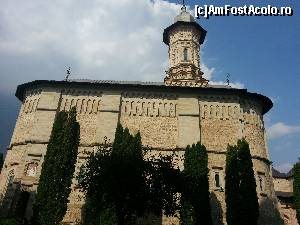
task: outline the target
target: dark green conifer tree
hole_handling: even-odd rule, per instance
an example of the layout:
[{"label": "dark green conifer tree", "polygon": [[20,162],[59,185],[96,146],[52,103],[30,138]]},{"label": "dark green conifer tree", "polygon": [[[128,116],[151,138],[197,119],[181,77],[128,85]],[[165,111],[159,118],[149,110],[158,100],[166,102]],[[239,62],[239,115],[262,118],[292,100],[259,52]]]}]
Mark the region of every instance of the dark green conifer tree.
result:
[{"label": "dark green conifer tree", "polygon": [[134,136],[130,134],[128,128],[124,129],[118,123],[115,135],[115,139],[112,147],[112,151],[98,151],[95,155],[91,155],[84,169],[78,177],[80,181],[80,185],[87,195],[87,215],[86,220],[87,224],[98,224],[101,220],[101,224],[108,225],[116,224],[121,225],[130,225],[135,224],[136,218],[150,212],[160,216],[163,209],[166,215],[175,215],[178,205],[177,190],[174,186],[178,179],[179,169],[173,169],[173,156],[163,156],[146,160],[144,158],[144,152],[142,148],[141,136],[139,132]]},{"label": "dark green conifer tree", "polygon": [[240,197],[239,202],[239,210],[240,224],[249,225],[257,225],[259,216],[259,207],[257,194],[256,189],[256,182],[253,169],[252,157],[251,157],[249,145],[244,138],[238,141],[237,145],[238,149],[238,169],[240,178],[239,187],[239,193],[238,191]]},{"label": "dark green conifer tree", "polygon": [[226,210],[226,214],[227,224],[230,225],[238,225],[238,207],[239,209],[238,201],[238,197],[239,183],[238,162],[238,155],[237,147],[228,145],[227,150],[226,158],[225,181],[225,194]]},{"label": "dark green conifer tree", "polygon": [[122,143],[123,137],[123,133],[124,131],[122,125],[119,123],[118,122],[115,134],[115,136],[112,148],[113,150],[113,152],[117,152],[117,151],[121,150]]},{"label": "dark green conifer tree", "polygon": [[183,195],[182,204],[182,222],[184,225],[189,224],[201,225],[199,224],[211,225],[212,223],[211,213],[209,192],[208,169],[208,157],[206,149],[204,145],[198,143],[195,145],[187,146],[185,154],[184,167],[184,171],[183,171],[185,182],[185,187],[182,194]]},{"label": "dark green conifer tree", "polygon": [[252,158],[250,152],[249,146],[245,139],[238,140],[238,141],[236,146],[228,146],[227,153],[226,163],[225,192],[225,198],[226,202],[227,210],[226,216],[228,225],[237,225],[241,224],[246,225],[258,225],[259,209],[258,199],[256,191],[256,183],[253,168]]},{"label": "dark green conifer tree", "polygon": [[[134,136],[130,134],[128,129],[123,129],[121,125],[118,123],[115,135],[115,139],[113,144],[111,153],[107,152],[99,152],[88,160],[87,167],[89,169],[85,174],[81,185],[88,195],[90,211],[94,212],[93,216],[89,211],[90,216],[97,217],[96,221],[101,221],[105,224],[112,224],[116,223],[121,225],[132,224],[135,219],[138,215],[142,214],[146,206],[145,205],[146,180],[144,170],[144,163],[141,139],[139,132]],[[107,215],[113,215],[111,217]]]},{"label": "dark green conifer tree", "polygon": [[293,188],[294,192],[294,206],[296,210],[296,214],[298,222],[299,224],[300,222],[300,159],[294,166],[293,170],[294,174]]},{"label": "dark green conifer tree", "polygon": [[43,224],[43,218],[47,217],[47,211],[49,207],[48,203],[48,199],[54,198],[57,190],[52,188],[50,184],[52,184],[55,176],[54,169],[56,157],[59,153],[61,144],[63,140],[63,131],[67,117],[67,113],[63,111],[58,113],[54,122],[51,134],[47,148],[47,151],[42,166],[41,175],[39,181],[39,185],[37,189],[37,193],[35,201],[33,207],[33,215],[32,222],[34,225],[38,225]]},{"label": "dark green conifer tree", "polygon": [[75,169],[80,136],[80,131],[79,124],[76,120],[76,112],[75,108],[72,108],[69,113],[63,112],[59,112],[55,121],[53,127],[48,146],[47,147],[47,152],[43,164],[36,198],[33,209],[34,210],[33,217],[33,223],[40,225],[55,225],[60,223],[67,209],[68,198],[70,193],[72,180]]}]

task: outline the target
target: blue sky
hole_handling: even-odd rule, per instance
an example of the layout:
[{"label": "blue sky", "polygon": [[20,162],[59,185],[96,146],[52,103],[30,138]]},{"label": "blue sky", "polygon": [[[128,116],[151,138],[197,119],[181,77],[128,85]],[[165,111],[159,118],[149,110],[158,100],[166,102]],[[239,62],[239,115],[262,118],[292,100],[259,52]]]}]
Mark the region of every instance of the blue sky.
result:
[{"label": "blue sky", "polygon": [[[60,80],[64,78],[66,68],[71,65],[73,78],[109,79],[122,80],[163,80],[164,72],[168,65],[167,58],[167,48],[162,42],[162,30],[172,23],[174,17],[180,10],[179,1],[147,0],[98,1],[92,0],[87,2],[62,0],[45,1],[31,0],[24,2],[13,0],[2,0],[0,11],[0,72],[1,76],[0,91],[0,147],[2,152],[9,143],[19,104],[13,95],[17,85],[26,82],[37,79],[53,79]],[[230,73],[232,82],[238,86],[243,86],[252,92],[257,92],[272,98],[275,107],[264,117],[269,136],[269,148],[271,159],[276,167],[286,172],[300,155],[299,141],[300,137],[300,93],[299,89],[300,79],[299,67],[300,63],[300,19],[299,15],[300,5],[299,0],[282,1],[258,0],[236,1],[213,0],[186,1],[192,10],[195,5],[212,4],[218,6],[229,4],[233,6],[253,5],[258,6],[272,5],[277,6],[292,6],[295,15],[288,17],[233,17],[211,17],[207,20],[203,18],[197,21],[208,31],[205,42],[201,50],[201,65],[207,77],[214,82],[225,82],[226,73]]]}]

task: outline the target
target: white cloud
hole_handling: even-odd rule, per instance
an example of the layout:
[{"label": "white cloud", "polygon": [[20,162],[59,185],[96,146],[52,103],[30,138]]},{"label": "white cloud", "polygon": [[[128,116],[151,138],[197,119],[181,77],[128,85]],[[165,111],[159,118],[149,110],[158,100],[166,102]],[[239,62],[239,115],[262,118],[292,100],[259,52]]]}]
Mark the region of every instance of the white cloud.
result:
[{"label": "white cloud", "polygon": [[163,80],[168,54],[167,48],[162,41],[163,29],[171,24],[175,15],[179,12],[180,6],[163,0],[147,1],[123,0],[96,0],[84,1],[76,0],[72,1],[68,0],[41,1],[37,0],[20,1],[14,0],[5,0],[1,2],[0,15],[0,63],[1,71],[4,76],[0,85],[0,89],[7,89],[7,85],[16,87],[18,83],[39,79],[56,79],[60,80],[64,78],[66,68],[71,65],[73,78],[107,79],[126,80]]},{"label": "white cloud", "polygon": [[203,76],[205,79],[211,80],[212,77],[215,71],[215,68],[214,67],[210,68],[206,67],[208,66],[202,62],[201,63],[200,68],[201,66],[201,71],[204,73]]},{"label": "white cloud", "polygon": [[280,97],[279,96],[273,97],[271,96],[270,98],[273,103],[274,104],[279,102],[280,101]]},{"label": "white cloud", "polygon": [[[230,81],[229,86],[233,88],[242,89],[244,88],[244,84],[243,84],[239,82],[235,82],[231,83]],[[222,81],[211,81],[210,84],[217,85],[227,85],[227,83]]]},{"label": "white cloud", "polygon": [[[60,80],[64,79],[67,67],[71,66],[72,78],[106,79],[119,80],[143,80],[162,81],[168,66],[168,52],[167,47],[162,41],[163,29],[173,23],[173,18],[180,10],[180,5],[163,0],[142,1],[130,0],[91,0],[87,1],[75,0],[55,0],[51,1],[29,0],[25,1],[11,0],[2,0],[0,11],[0,60],[1,76],[0,91],[14,90],[18,84],[38,79],[51,79]],[[206,78],[212,80],[216,68],[209,68],[202,62],[202,69]],[[232,85],[238,87],[242,85],[237,83]]]},{"label": "white cloud", "polygon": [[279,123],[276,123],[267,128],[267,134],[269,138],[270,139],[274,139],[278,138],[291,134],[295,133],[299,133],[300,131],[300,126],[290,126],[285,124],[281,122],[277,122]]}]

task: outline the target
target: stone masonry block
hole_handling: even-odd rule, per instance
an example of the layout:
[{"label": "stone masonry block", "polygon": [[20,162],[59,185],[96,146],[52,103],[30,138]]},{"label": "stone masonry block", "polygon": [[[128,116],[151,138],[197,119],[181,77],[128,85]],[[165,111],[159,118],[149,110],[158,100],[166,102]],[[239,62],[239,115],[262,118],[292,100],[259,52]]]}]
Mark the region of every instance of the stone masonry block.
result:
[{"label": "stone masonry block", "polygon": [[178,99],[178,112],[179,116],[182,115],[199,115],[199,105],[198,100],[195,96],[195,98],[191,97],[183,97]]},{"label": "stone masonry block", "polygon": [[31,141],[48,142],[49,140],[53,125],[56,113],[56,111],[37,111],[35,115],[33,126],[33,127],[27,141]]},{"label": "stone masonry block", "polygon": [[115,130],[117,126],[118,120],[118,113],[112,112],[100,112],[98,116],[97,117],[97,126],[96,137],[96,141],[102,143],[104,142],[104,137],[106,136],[109,140],[110,138],[110,142],[113,142],[115,134]]},{"label": "stone masonry block", "polygon": [[190,145],[199,141],[200,141],[200,134],[199,121],[199,117],[187,116],[179,116],[179,147],[185,148],[188,145]]},{"label": "stone masonry block", "polygon": [[112,93],[104,93],[101,99],[102,102],[101,107],[101,111],[113,111],[118,112],[120,109],[120,94],[115,93],[111,92]]},{"label": "stone masonry block", "polygon": [[41,94],[41,95],[37,109],[41,109],[56,110],[58,107],[60,96],[61,95],[60,91],[56,89],[57,90],[43,90]]}]

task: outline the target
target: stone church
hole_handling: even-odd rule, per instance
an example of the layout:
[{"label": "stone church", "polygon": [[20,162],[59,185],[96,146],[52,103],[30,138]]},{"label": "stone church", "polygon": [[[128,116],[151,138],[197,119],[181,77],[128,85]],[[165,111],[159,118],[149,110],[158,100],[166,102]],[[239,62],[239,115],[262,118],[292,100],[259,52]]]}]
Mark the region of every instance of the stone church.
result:
[{"label": "stone church", "polygon": [[[184,5],[180,13],[176,16],[173,24],[165,29],[163,33],[163,41],[169,48],[169,67],[163,82],[140,82],[101,80],[66,80],[62,81],[46,80],[37,80],[22,84],[17,87],[16,96],[22,103],[0,178],[0,191],[1,211],[2,215],[7,215],[13,211],[21,191],[30,193],[25,214],[28,218],[32,212],[31,208],[37,188],[42,165],[54,120],[59,111],[76,107],[81,131],[80,143],[75,174],[79,171],[80,166],[85,162],[89,154],[109,145],[113,142],[116,126],[119,121],[133,133],[141,132],[143,145],[150,149],[149,154],[169,154],[176,150],[179,156],[183,156],[185,147],[189,144],[200,142],[207,147],[209,158],[209,179],[212,198],[214,224],[225,224],[225,214],[226,210],[224,188],[225,166],[225,152],[228,144],[236,144],[237,140],[244,137],[249,143],[251,151],[257,185],[257,191],[261,208],[261,216],[260,221],[269,221],[270,225],[277,207],[270,167],[271,163],[266,142],[266,135],[263,117],[272,107],[272,101],[267,97],[257,93],[251,93],[244,89],[233,88],[229,85],[212,85],[204,78],[200,66],[200,47],[206,37],[206,32],[187,11]],[[63,220],[68,224],[76,224],[82,220],[83,214],[84,197],[80,191],[76,180],[74,177],[67,212]],[[162,218],[161,224],[178,224],[178,220],[174,218]],[[183,163],[179,160],[178,166],[182,169]]]}]

